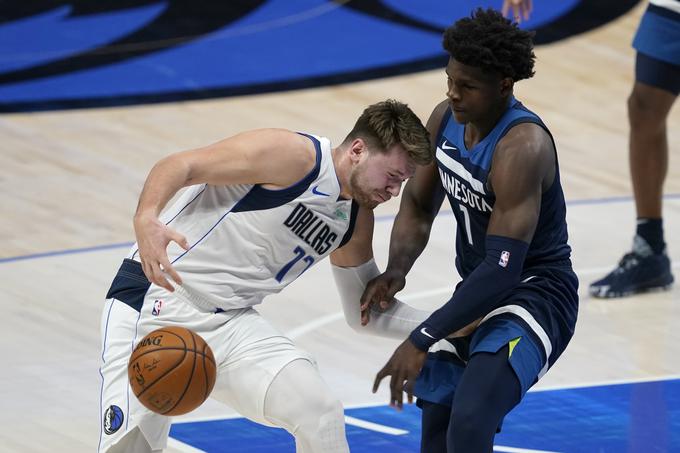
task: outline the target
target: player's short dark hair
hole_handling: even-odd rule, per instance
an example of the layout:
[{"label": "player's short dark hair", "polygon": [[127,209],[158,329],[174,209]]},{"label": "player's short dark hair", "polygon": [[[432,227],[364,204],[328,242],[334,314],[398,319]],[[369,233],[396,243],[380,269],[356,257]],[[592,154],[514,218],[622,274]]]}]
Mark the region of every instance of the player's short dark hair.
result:
[{"label": "player's short dark hair", "polygon": [[380,151],[384,151],[397,144],[401,144],[415,163],[422,165],[430,163],[433,157],[429,139],[429,134],[419,118],[406,104],[392,99],[370,105],[366,108],[356,122],[352,130],[345,139],[343,143],[347,143],[357,138],[361,138],[366,141],[369,147],[376,148]]},{"label": "player's short dark hair", "polygon": [[443,47],[454,59],[465,65],[477,67],[487,72],[495,72],[500,73],[502,77],[509,77],[516,81],[532,77],[535,58],[533,50],[533,37],[535,32],[521,30],[517,24],[507,19],[497,10],[478,8],[468,17],[462,18],[445,30],[443,37]]}]

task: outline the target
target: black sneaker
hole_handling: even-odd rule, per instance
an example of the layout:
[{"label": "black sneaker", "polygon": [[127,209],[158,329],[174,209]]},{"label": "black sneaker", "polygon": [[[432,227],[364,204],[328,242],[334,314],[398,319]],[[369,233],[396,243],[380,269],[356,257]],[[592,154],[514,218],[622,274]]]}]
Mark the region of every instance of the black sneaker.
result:
[{"label": "black sneaker", "polygon": [[640,293],[666,290],[670,289],[674,281],[671,271],[670,261],[666,253],[654,254],[646,241],[639,236],[635,236],[633,250],[623,256],[615,269],[603,278],[591,284],[589,290],[591,296],[601,298],[618,298]]}]

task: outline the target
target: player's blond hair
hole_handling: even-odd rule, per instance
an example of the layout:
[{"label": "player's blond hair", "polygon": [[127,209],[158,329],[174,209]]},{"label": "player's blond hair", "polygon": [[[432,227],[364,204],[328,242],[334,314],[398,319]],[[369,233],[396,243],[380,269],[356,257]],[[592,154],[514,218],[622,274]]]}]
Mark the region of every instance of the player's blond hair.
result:
[{"label": "player's blond hair", "polygon": [[396,144],[401,144],[415,163],[422,165],[430,163],[433,157],[428,132],[420,120],[406,104],[392,99],[370,105],[366,108],[356,122],[354,127],[343,143],[348,143],[357,138],[362,138],[370,148],[375,148],[379,151],[384,152]]}]

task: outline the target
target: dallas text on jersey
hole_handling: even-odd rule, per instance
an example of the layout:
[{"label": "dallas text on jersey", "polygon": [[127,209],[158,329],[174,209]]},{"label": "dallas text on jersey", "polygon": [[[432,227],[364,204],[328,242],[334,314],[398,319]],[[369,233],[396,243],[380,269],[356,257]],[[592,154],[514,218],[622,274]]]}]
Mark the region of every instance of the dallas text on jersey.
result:
[{"label": "dallas text on jersey", "polygon": [[325,222],[315,215],[310,209],[299,203],[284,222],[285,226],[291,229],[292,232],[310,246],[320,255],[324,254],[333,244],[338,237]]}]

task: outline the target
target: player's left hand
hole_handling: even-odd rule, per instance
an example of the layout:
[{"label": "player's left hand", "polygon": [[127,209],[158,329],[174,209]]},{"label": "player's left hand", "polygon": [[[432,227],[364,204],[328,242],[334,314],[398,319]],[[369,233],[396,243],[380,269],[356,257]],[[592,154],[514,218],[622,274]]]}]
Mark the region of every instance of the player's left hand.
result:
[{"label": "player's left hand", "polygon": [[387,376],[391,376],[390,385],[391,392],[390,401],[390,406],[394,407],[401,411],[403,404],[403,392],[406,391],[409,404],[413,402],[413,391],[415,382],[426,360],[427,353],[416,348],[408,337],[395,351],[387,363],[377,374],[373,386],[373,393],[376,393],[382,380]]}]

